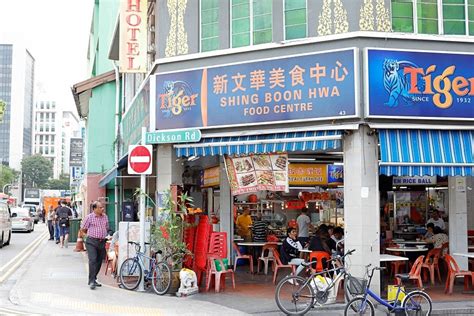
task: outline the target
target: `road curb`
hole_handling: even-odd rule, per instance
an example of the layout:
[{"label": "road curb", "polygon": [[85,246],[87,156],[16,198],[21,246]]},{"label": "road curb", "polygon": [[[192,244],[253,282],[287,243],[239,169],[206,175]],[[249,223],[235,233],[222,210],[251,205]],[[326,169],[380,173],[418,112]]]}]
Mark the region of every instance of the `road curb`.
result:
[{"label": "road curb", "polygon": [[4,282],[11,274],[15,272],[18,267],[35,251],[47,236],[47,232],[45,231],[40,235],[30,244],[26,247],[17,255],[4,265],[5,266],[0,267],[0,284]]}]

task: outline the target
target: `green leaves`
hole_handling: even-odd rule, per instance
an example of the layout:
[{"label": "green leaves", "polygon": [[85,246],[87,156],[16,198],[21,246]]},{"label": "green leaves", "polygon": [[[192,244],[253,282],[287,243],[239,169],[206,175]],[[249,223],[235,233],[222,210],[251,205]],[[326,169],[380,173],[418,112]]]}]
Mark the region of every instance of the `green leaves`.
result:
[{"label": "green leaves", "polygon": [[4,114],[6,110],[6,103],[2,100],[0,100],[0,123],[2,122]]},{"label": "green leaves", "polygon": [[44,188],[49,179],[53,176],[53,165],[52,161],[42,156],[37,154],[29,157],[24,158],[21,163],[24,182],[27,186],[40,188]]}]

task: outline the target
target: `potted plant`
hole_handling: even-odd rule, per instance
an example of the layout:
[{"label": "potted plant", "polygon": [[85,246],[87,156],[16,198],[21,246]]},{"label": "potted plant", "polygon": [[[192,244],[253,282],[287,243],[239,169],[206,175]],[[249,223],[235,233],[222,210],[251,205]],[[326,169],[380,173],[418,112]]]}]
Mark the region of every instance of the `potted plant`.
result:
[{"label": "potted plant", "polygon": [[172,279],[172,285],[170,291],[176,292],[179,286],[179,272],[182,267],[183,258],[188,255],[192,255],[183,239],[184,228],[185,228],[184,216],[188,214],[188,207],[191,207],[192,199],[185,193],[179,196],[175,201],[170,190],[167,190],[163,197],[161,205],[158,209],[157,218],[156,222],[152,225],[151,232],[151,238],[152,248],[156,251],[160,253],[161,258],[167,260],[172,269],[173,274]]}]

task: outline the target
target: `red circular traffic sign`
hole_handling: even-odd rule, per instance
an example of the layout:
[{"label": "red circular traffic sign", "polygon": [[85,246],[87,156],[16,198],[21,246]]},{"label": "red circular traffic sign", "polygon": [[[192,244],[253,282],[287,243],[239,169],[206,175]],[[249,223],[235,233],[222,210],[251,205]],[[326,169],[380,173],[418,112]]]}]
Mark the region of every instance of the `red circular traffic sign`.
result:
[{"label": "red circular traffic sign", "polygon": [[129,165],[132,171],[138,174],[144,173],[151,167],[152,159],[151,153],[150,146],[142,146],[140,145],[133,148],[129,153]]}]

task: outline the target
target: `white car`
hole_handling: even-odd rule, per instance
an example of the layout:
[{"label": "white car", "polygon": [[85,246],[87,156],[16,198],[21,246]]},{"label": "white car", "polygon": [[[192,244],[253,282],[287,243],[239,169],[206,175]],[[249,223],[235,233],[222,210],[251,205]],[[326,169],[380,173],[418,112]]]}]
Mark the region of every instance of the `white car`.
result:
[{"label": "white car", "polygon": [[30,210],[30,214],[33,218],[34,222],[34,224],[37,224],[39,221],[39,210],[37,206],[33,204],[24,204],[23,203],[22,208],[27,208]]},{"label": "white car", "polygon": [[4,245],[9,245],[11,240],[12,228],[12,222],[10,217],[10,213],[7,202],[1,201],[0,202],[0,248],[3,248]]},{"label": "white car", "polygon": [[34,219],[31,215],[30,208],[16,207],[15,208],[11,208],[12,228],[13,231],[23,231],[32,232],[34,229]]}]

